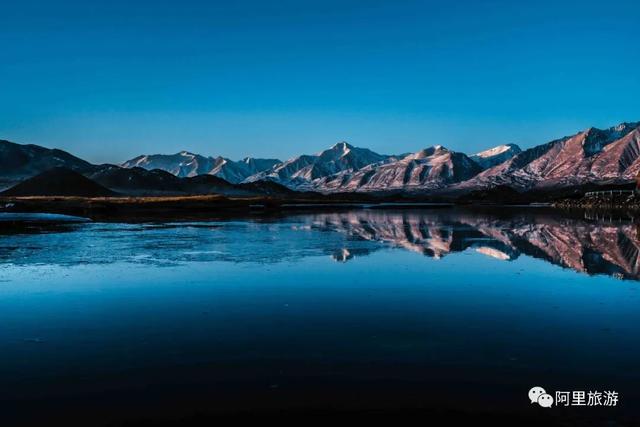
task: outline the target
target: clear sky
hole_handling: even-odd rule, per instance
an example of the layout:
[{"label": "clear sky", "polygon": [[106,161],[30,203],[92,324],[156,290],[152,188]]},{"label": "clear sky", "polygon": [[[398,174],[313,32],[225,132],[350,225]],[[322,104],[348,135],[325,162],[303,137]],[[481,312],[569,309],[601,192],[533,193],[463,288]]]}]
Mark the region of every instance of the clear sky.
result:
[{"label": "clear sky", "polygon": [[511,141],[527,147],[591,126],[607,127],[622,121],[640,120],[640,1],[402,1],[350,0],[248,1],[30,1],[4,1],[0,9],[0,138],[61,148],[95,162],[118,162],[142,153],[174,153],[183,149],[237,159],[247,155],[286,158],[303,153],[313,153],[342,140],[386,154],[413,151],[436,144],[468,153]]}]

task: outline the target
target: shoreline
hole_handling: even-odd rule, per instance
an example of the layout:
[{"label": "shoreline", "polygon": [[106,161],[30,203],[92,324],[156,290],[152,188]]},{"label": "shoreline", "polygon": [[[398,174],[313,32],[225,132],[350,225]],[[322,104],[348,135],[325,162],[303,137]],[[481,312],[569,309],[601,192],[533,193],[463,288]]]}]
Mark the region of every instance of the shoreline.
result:
[{"label": "shoreline", "polygon": [[[328,200],[320,200],[313,198],[244,197],[232,198],[219,195],[197,195],[191,196],[104,197],[50,196],[0,197],[0,214],[46,214],[63,215],[105,222],[184,221],[201,221],[234,218],[245,218],[286,215],[296,212],[314,212],[369,209],[383,210],[438,209],[491,210],[502,209],[517,210],[521,209],[539,212],[563,213],[571,216],[595,209],[568,206],[551,203],[532,202],[528,204],[521,203],[504,203],[487,201],[483,203],[456,203],[452,201],[431,201],[351,200],[335,197]],[[625,212],[625,209],[617,209],[615,213]],[[4,221],[0,226],[7,225],[11,221]],[[632,218],[636,215],[623,215]]]}]

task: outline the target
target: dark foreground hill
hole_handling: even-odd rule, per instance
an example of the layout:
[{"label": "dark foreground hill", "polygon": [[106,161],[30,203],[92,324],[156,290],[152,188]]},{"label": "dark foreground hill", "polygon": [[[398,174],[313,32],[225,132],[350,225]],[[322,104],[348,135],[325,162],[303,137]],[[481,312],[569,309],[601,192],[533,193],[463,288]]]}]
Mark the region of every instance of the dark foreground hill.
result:
[{"label": "dark foreground hill", "polygon": [[112,165],[104,165],[94,172],[87,174],[88,178],[107,188],[124,195],[139,196],[173,196],[196,195],[212,195],[216,194],[233,197],[260,196],[264,195],[275,196],[285,196],[297,193],[282,185],[274,182],[264,182],[260,181],[246,184],[233,184],[219,177],[211,175],[200,175],[193,177],[179,177],[159,169],[147,170],[139,167],[128,169]]},{"label": "dark foreground hill", "polygon": [[95,197],[114,196],[116,193],[87,178],[81,174],[65,167],[56,167],[32,177],[1,193],[2,196],[70,196]]},{"label": "dark foreground hill", "polygon": [[208,175],[181,178],[159,169],[151,170],[136,168],[127,169],[112,165],[102,165],[93,170],[84,172],[84,175],[65,167],[57,167],[23,181],[0,194],[4,196],[73,196],[98,197],[115,195],[145,197],[215,195],[221,195],[229,197],[251,197],[260,196],[283,197],[300,194],[278,183],[260,181],[244,184],[232,184],[219,177]]},{"label": "dark foreground hill", "polygon": [[299,194],[299,192],[293,190],[283,185],[273,181],[267,180],[261,180],[248,183],[237,184],[237,188],[242,190],[251,192],[260,193],[267,195],[290,195]]},{"label": "dark foreground hill", "polygon": [[124,169],[113,165],[104,165],[97,170],[85,175],[90,179],[104,187],[125,195],[138,196],[154,196],[182,194],[182,179],[167,172],[158,169],[149,171],[141,168]]}]

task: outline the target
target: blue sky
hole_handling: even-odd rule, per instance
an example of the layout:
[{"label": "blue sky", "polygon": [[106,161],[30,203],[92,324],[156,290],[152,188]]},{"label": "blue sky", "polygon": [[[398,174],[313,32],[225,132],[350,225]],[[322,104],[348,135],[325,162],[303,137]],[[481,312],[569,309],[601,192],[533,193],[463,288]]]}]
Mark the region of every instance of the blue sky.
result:
[{"label": "blue sky", "polygon": [[592,125],[602,127],[640,118],[640,33],[637,27],[640,1],[542,1],[530,2],[502,1],[239,1],[63,1],[31,2],[4,2],[0,12],[0,138],[61,148],[94,162],[118,162],[142,153],[172,153],[185,149],[205,154],[239,158],[248,155],[286,157],[320,150],[342,140],[383,153],[414,151],[435,144],[470,153],[498,144],[514,142],[526,148]]}]

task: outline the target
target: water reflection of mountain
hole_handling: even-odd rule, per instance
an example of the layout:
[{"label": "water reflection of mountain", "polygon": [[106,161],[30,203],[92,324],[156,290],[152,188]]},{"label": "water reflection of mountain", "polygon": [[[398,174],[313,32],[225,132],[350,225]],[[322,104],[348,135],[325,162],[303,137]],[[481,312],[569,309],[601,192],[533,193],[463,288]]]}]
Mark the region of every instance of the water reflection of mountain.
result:
[{"label": "water reflection of mountain", "polygon": [[[457,210],[419,211],[398,211],[365,210],[348,212],[314,215],[311,221],[316,229],[346,233],[351,239],[383,242],[435,258],[440,258],[450,253],[460,252],[471,248],[482,254],[503,260],[512,260],[523,254],[589,274],[605,274],[623,278],[640,278],[640,242],[636,225],[629,223],[605,223],[527,211],[501,215]],[[338,258],[344,262],[353,256]]]},{"label": "water reflection of mountain", "polygon": [[113,264],[119,262],[164,266],[188,263],[218,262],[253,263],[276,263],[316,256],[328,255],[338,262],[346,262],[390,246],[406,249],[434,258],[441,258],[448,254],[469,250],[504,261],[514,260],[522,255],[533,257],[587,274],[604,274],[621,278],[640,279],[640,243],[636,227],[631,221],[621,222],[572,218],[551,212],[532,209],[476,212],[462,209],[416,210],[372,210],[313,213],[284,217],[202,223],[148,224],[49,224],[39,228],[28,224],[21,228],[0,228],[0,266]]}]

